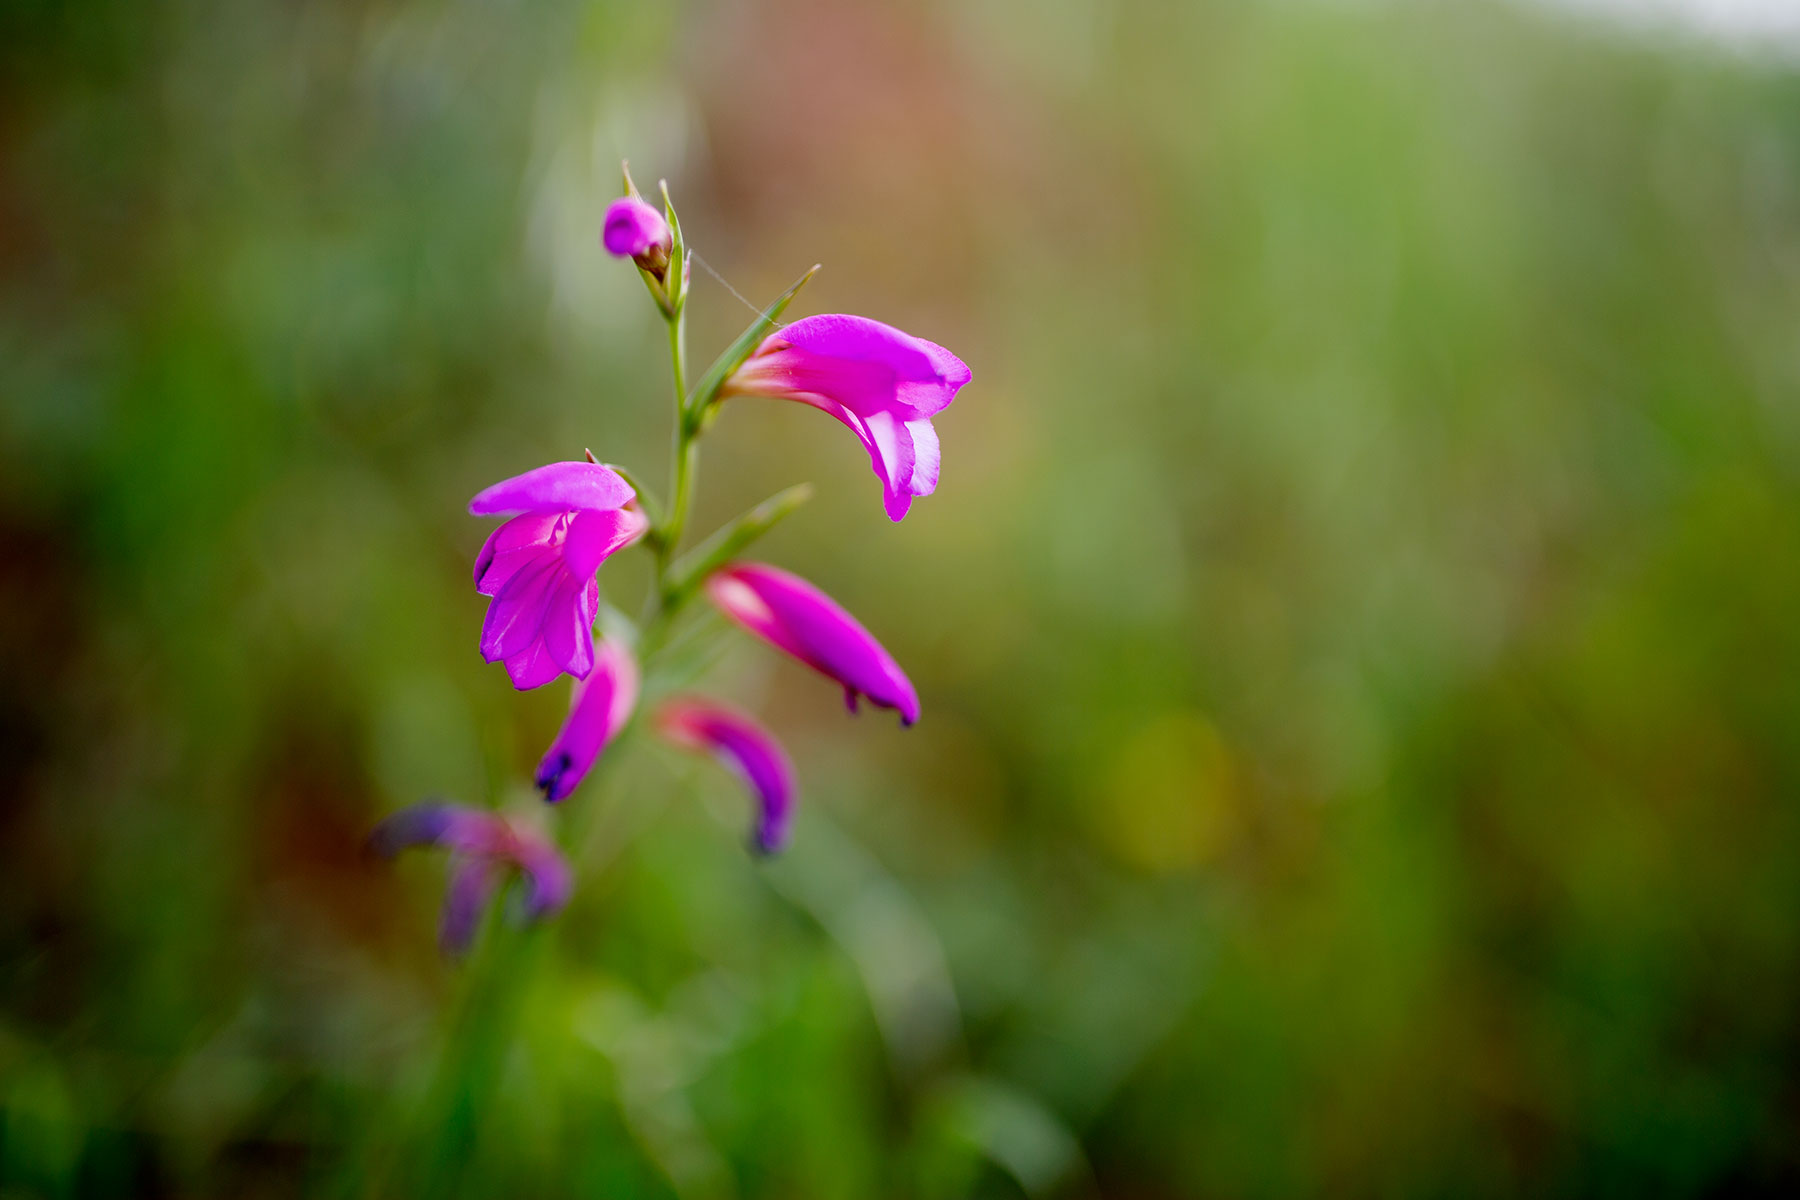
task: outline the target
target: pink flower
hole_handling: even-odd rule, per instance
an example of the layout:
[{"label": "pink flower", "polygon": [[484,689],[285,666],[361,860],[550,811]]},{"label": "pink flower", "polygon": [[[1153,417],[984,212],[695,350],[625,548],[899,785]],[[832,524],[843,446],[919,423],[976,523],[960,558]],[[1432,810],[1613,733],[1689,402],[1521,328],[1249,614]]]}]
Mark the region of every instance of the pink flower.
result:
[{"label": "pink flower", "polygon": [[720,395],[756,395],[796,400],[816,407],[847,425],[864,444],[883,489],[886,512],[894,522],[905,517],[913,497],[931,494],[937,485],[940,459],[938,438],[930,418],[948,406],[972,374],[964,363],[943,347],[865,317],[831,314],[804,318],[773,332],[725,384]]},{"label": "pink flower", "polygon": [[635,196],[626,196],[615,200],[606,211],[601,240],[606,250],[615,256],[633,258],[648,270],[659,275],[668,263],[673,244],[672,232],[663,215],[650,205]]},{"label": "pink flower", "polygon": [[896,709],[907,726],[919,718],[919,703],[913,685],[892,657],[867,630],[831,598],[800,577],[766,564],[735,563],[711,575],[706,585],[709,596],[722,612],[752,633],[843,685],[847,705],[854,713],[859,692],[877,705]]},{"label": "pink flower", "polygon": [[617,639],[608,639],[599,645],[594,669],[587,677],[573,683],[569,716],[539,765],[535,785],[544,792],[546,800],[556,803],[573,793],[610,742],[628,721],[636,702],[639,686],[639,671],[630,653]]},{"label": "pink flower", "polygon": [[731,707],[694,697],[677,697],[665,702],[656,715],[657,732],[678,747],[708,754],[739,776],[759,801],[759,815],[752,837],[752,847],[764,854],[776,853],[786,844],[797,790],[791,761],[773,735],[749,716]]},{"label": "pink flower", "polygon": [[594,666],[592,627],[598,608],[597,568],[604,559],[641,535],[648,525],[641,513],[624,507],[636,494],[615,471],[591,462],[557,462],[488,487],[469,503],[472,515],[515,515],[492,533],[480,551],[473,571],[478,592],[491,597],[479,645],[487,662],[503,661],[515,688],[535,688],[565,671],[577,679],[585,678]]},{"label": "pink flower", "polygon": [[539,834],[515,827],[494,813],[463,806],[429,802],[398,811],[382,821],[369,836],[369,848],[383,857],[392,857],[402,848],[423,845],[443,846],[452,853],[452,872],[442,915],[440,941],[447,952],[461,952],[470,944],[482,912],[508,868],[518,870],[525,881],[525,917],[535,919],[554,913],[566,904],[572,889],[572,873],[560,853]]}]

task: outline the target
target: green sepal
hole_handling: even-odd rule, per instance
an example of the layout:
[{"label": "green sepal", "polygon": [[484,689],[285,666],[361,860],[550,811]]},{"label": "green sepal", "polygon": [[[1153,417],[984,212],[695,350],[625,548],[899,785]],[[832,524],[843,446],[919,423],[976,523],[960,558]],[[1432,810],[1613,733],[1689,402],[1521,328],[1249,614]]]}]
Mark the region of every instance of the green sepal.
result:
[{"label": "green sepal", "polygon": [[773,328],[781,315],[800,290],[820,268],[816,263],[798,279],[767,308],[752,323],[710,366],[689,397],[684,416],[690,423],[689,429],[697,429],[699,418],[712,403],[726,380],[748,357]]},{"label": "green sepal", "polygon": [[689,270],[688,258],[681,226],[670,196],[666,180],[660,180],[659,185],[664,203],[665,217],[670,227],[672,238],[669,267],[666,272],[668,304],[665,310],[671,318],[679,316],[685,303],[688,288]]},{"label": "green sepal", "polygon": [[671,318],[674,314],[673,304],[663,282],[650,271],[639,265],[637,268],[646,286],[665,318]]}]

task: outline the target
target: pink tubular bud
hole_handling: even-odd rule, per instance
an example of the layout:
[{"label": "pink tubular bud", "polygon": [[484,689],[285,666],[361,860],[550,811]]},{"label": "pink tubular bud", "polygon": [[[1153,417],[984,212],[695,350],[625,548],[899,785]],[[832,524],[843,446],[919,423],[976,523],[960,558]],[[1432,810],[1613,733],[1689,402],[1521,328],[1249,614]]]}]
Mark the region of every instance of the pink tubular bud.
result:
[{"label": "pink tubular bud", "polygon": [[666,270],[673,247],[672,232],[663,215],[650,205],[635,196],[626,196],[615,200],[606,210],[601,241],[608,252],[618,257],[629,257],[660,279]]}]

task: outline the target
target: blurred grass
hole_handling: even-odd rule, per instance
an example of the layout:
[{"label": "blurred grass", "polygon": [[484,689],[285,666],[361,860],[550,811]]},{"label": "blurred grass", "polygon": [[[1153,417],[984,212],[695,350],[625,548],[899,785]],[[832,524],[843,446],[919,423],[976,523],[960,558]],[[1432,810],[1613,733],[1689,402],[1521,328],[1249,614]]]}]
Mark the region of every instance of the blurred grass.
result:
[{"label": "blurred grass", "polygon": [[[1800,999],[1800,355],[1800,83],[1790,68],[1498,5],[976,3],[879,8],[790,0],[714,6],[249,3],[16,3],[0,15],[0,1148],[3,1195],[1202,1196],[1771,1192],[1792,1187]],[[561,690],[520,697],[477,658],[466,497],[491,480],[586,447],[660,479],[669,419],[656,331],[635,279],[596,247],[619,156],[671,182],[693,244],[741,291],[760,301],[817,260],[804,311],[861,311],[947,344],[976,379],[942,419],[943,487],[896,527],[845,431],[796,406],[733,404],[705,449],[697,529],[803,477],[822,493],[765,545],[856,610],[908,667],[925,701],[917,730],[844,717],[830,688],[736,641],[716,684],[782,731],[806,789],[793,852],[765,866],[741,851],[742,801],[722,774],[634,744],[573,799],[594,821],[588,868],[566,917],[526,936],[495,927],[466,967],[435,956],[440,861],[364,862],[358,840],[378,815],[431,792],[530,810],[529,771],[561,718]],[[704,361],[750,314],[699,277],[694,352]],[[644,572],[620,561],[605,582],[628,608]]]}]

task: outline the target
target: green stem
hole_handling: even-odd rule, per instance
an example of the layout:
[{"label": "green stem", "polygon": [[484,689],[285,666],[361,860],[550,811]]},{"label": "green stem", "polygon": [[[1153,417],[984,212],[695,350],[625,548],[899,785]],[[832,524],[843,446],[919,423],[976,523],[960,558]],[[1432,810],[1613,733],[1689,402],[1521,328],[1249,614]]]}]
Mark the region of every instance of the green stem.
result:
[{"label": "green stem", "polygon": [[672,440],[671,490],[667,517],[655,532],[655,577],[647,617],[640,637],[639,658],[646,665],[666,636],[669,625],[684,600],[671,577],[671,567],[682,538],[693,495],[698,454],[699,422],[689,418],[686,379],[685,329],[685,304],[678,302],[666,312],[675,403],[675,418]]},{"label": "green stem", "polygon": [[696,433],[687,416],[684,305],[667,316],[676,415],[672,443],[672,482],[668,518],[659,534],[657,558],[657,590],[661,594],[668,566],[681,539],[691,499],[697,455]]},{"label": "green stem", "polygon": [[666,588],[669,566],[682,537],[692,495],[698,454],[698,438],[697,433],[679,435],[675,450],[673,494],[670,513],[660,547],[661,553],[658,575],[658,588]]}]

